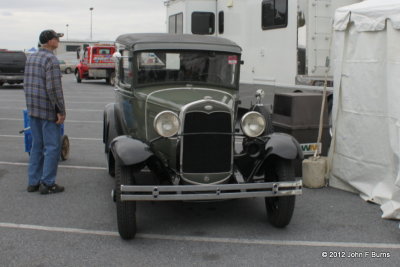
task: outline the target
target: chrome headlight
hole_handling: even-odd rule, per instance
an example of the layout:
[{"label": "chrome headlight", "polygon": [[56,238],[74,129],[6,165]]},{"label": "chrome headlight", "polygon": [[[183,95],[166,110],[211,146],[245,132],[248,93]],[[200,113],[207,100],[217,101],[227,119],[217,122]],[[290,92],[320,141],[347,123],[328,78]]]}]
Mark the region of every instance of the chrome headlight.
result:
[{"label": "chrome headlight", "polygon": [[257,137],[261,135],[264,131],[266,127],[266,123],[265,119],[260,113],[253,111],[247,113],[242,117],[241,122],[241,126],[242,130],[246,136],[253,137]]},{"label": "chrome headlight", "polygon": [[164,111],[162,112],[161,112],[155,117],[154,122],[154,127],[157,133],[161,136],[166,137],[170,137],[178,133],[180,126],[180,121],[178,117],[174,112],[168,111]]}]

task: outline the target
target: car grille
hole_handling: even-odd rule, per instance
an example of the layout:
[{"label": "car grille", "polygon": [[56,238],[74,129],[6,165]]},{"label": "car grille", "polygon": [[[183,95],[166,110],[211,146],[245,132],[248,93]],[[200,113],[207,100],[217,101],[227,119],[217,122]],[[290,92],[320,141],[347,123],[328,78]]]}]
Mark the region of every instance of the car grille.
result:
[{"label": "car grille", "polygon": [[8,66],[6,67],[0,66],[0,73],[4,75],[23,75],[24,73],[24,68],[22,67]]},{"label": "car grille", "polygon": [[214,112],[210,113],[200,112],[188,112],[185,116],[183,133],[184,131],[182,154],[182,169],[183,173],[214,173],[229,172],[231,171],[233,142],[231,113],[225,112]]}]

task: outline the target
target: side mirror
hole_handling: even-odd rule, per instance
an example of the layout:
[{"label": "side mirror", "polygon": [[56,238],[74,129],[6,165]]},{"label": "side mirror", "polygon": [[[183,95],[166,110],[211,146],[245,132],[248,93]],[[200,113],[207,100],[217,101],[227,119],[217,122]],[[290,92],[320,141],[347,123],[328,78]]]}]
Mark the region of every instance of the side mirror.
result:
[{"label": "side mirror", "polygon": [[117,52],[115,52],[112,57],[113,57],[114,61],[119,61],[117,60],[121,59],[122,56],[121,53]]}]

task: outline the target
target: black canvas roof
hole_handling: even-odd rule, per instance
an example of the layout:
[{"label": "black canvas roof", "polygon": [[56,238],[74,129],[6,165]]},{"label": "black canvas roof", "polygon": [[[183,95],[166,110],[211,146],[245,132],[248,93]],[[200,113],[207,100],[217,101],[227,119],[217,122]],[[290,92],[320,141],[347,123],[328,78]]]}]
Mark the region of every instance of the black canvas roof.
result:
[{"label": "black canvas roof", "polygon": [[200,50],[223,51],[237,53],[241,53],[241,48],[235,43],[227,39],[218,37],[200,35],[178,34],[156,33],[133,33],[121,35],[117,38],[116,42],[120,44],[124,45],[128,48],[136,51],[158,49],[177,49]]}]

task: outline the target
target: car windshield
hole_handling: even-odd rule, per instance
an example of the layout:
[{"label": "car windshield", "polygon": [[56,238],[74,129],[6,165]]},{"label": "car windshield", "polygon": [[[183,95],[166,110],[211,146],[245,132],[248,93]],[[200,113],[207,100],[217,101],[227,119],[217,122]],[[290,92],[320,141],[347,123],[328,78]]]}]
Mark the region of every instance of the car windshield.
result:
[{"label": "car windshield", "polygon": [[221,52],[201,51],[150,51],[146,52],[140,52],[136,54],[137,66],[138,70],[137,81],[138,86],[166,83],[212,84],[218,86],[237,88],[238,79],[239,55],[235,54]]}]

